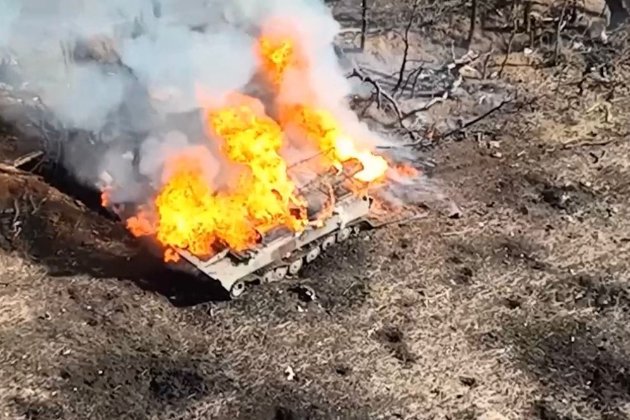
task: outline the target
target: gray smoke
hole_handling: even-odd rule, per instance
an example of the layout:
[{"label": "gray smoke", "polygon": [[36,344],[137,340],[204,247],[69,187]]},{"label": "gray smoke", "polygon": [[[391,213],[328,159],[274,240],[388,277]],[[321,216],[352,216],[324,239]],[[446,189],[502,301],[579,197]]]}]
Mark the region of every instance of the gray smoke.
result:
[{"label": "gray smoke", "polygon": [[[345,99],[352,89],[339,64],[332,45],[339,27],[326,6],[319,0],[0,0],[0,54],[11,59],[17,78],[0,69],[0,80],[35,94],[52,114],[58,127],[76,134],[63,139],[63,164],[82,181],[94,187],[114,186],[113,202],[144,203],[148,198],[147,183],[158,187],[163,180],[163,166],[168,157],[202,141],[207,134],[200,113],[200,91],[205,98],[220,103],[228,92],[247,91],[259,66],[254,46],[259,32],[271,22],[274,31],[299,37],[300,50],[309,63],[308,80],[305,84],[303,74],[288,74],[279,96],[280,101],[315,104],[326,108],[342,121],[346,133],[367,145],[382,144],[384,140],[366,127],[347,106]],[[209,145],[210,153],[201,153],[212,186],[222,187],[231,178],[228,165]],[[317,151],[313,148],[302,148],[289,144],[282,150],[289,161],[299,162]],[[298,175],[306,181],[312,178],[312,173]]]}]

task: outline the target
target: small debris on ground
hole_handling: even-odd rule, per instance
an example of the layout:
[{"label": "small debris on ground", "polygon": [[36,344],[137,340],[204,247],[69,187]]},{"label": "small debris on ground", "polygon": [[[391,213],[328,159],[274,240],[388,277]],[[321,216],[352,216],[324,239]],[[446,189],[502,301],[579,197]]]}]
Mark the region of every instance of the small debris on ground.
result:
[{"label": "small debris on ground", "polygon": [[312,287],[305,285],[299,285],[289,289],[289,291],[295,293],[300,301],[307,303],[317,300],[317,296],[315,291]]},{"label": "small debris on ground", "polygon": [[286,379],[289,381],[291,381],[295,380],[296,376],[296,375],[292,367],[291,366],[287,366],[287,367],[285,370]]}]

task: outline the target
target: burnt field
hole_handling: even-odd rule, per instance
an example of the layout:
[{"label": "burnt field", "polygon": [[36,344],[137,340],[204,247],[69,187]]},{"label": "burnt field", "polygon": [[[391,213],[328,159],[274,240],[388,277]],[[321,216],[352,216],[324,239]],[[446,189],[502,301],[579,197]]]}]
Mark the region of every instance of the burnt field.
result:
[{"label": "burnt field", "polygon": [[[368,12],[371,18],[363,54],[350,55],[361,71],[388,93],[396,88],[401,60],[407,49],[406,81],[422,65],[420,82],[399,86],[394,98],[402,113],[424,108],[400,124],[393,106],[358,97],[354,109],[375,128],[398,135],[427,167],[425,217],[366,232],[331,250],[303,270],[301,278],[257,286],[232,302],[216,284],[166,266],[99,207],[99,193],[78,187],[62,170],[35,159],[17,168],[12,163],[37,147],[34,141],[6,123],[0,130],[0,388],[0,418],[13,419],[462,419],[630,419],[630,145],[627,140],[630,117],[629,55],[623,31],[610,35],[606,46],[588,36],[602,5],[590,1],[576,13],[587,17],[562,27],[563,45],[555,46],[556,20],[571,11],[559,1],[538,11],[545,17],[539,34],[511,30],[508,5],[477,28],[471,47],[479,55],[465,60],[470,10],[457,1],[421,10],[405,41],[408,5],[376,1]],[[333,6],[337,19],[347,28],[361,27],[361,2],[347,0]],[[432,103],[431,87],[444,98]]]}]

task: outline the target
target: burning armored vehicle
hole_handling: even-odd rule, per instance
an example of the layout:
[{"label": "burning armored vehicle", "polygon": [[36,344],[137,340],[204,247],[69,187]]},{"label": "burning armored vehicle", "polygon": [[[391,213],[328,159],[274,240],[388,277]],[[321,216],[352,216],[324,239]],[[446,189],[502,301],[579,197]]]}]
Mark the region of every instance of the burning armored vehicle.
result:
[{"label": "burning armored vehicle", "polygon": [[370,224],[368,217],[372,199],[367,193],[358,194],[349,190],[345,184],[350,180],[345,167],[342,174],[331,174],[329,178],[334,185],[325,185],[319,181],[314,185],[308,187],[305,196],[308,203],[307,214],[307,224],[302,231],[293,232],[285,226],[281,226],[262,234],[256,244],[241,252],[225,247],[214,255],[207,258],[203,258],[183,249],[176,249],[177,253],[207,276],[220,282],[234,299],[245,291],[247,282],[271,282],[280,280],[287,276],[296,276],[305,264],[312,262],[323,252],[335,244],[347,240],[352,234],[356,234],[366,224]]},{"label": "burning armored vehicle", "polygon": [[[260,57],[259,72],[249,85],[240,92],[232,92],[217,102],[200,88],[198,92],[204,133],[201,141],[187,146],[168,156],[161,168],[161,182],[152,190],[150,202],[134,207],[132,215],[124,215],[128,229],[135,235],[153,237],[165,248],[164,259],[168,262],[186,261],[211,278],[219,281],[232,297],[241,296],[248,281],[267,282],[298,274],[303,265],[312,261],[324,250],[356,233],[367,221],[373,199],[369,193],[370,188],[384,180],[389,169],[389,161],[371,150],[373,146],[356,142],[335,112],[317,104],[308,85],[308,70],[297,40],[289,34],[272,31],[260,35],[256,49]],[[303,91],[296,101],[283,98],[286,78],[297,78]],[[117,201],[115,179],[110,179],[103,191],[104,205]],[[175,134],[188,139],[191,135]]]},{"label": "burning armored vehicle", "polygon": [[[230,3],[248,25],[225,25],[229,14],[218,14],[203,25],[175,27],[177,3],[162,7],[148,27],[117,42],[103,42],[95,35],[96,44],[80,42],[70,55],[64,53],[63,65],[71,68],[67,75],[80,91],[82,81],[101,82],[101,94],[113,103],[108,87],[125,86],[118,108],[107,107],[114,128],[108,135],[107,126],[99,126],[100,142],[84,153],[73,151],[69,141],[64,146],[66,165],[81,173],[98,172],[93,177],[102,193],[102,205],[116,213],[134,236],[145,237],[159,245],[166,263],[187,262],[218,282],[235,297],[242,294],[248,281],[273,281],[297,273],[331,245],[345,240],[367,222],[373,200],[370,192],[384,183],[396,166],[374,149],[380,139],[347,107],[348,83],[335,56],[333,37],[338,27],[322,3],[303,0],[291,4],[254,2],[261,10],[253,11],[243,2]],[[79,122],[95,122],[94,112],[111,104],[91,104],[100,98],[77,96],[75,102],[90,104],[82,114],[75,103],[68,109],[65,98],[57,107],[58,115],[84,118]],[[208,42],[213,46],[208,51],[218,54],[213,63],[193,53],[204,52]],[[203,73],[207,70],[227,83],[220,83]],[[239,67],[252,67],[252,72],[244,71]],[[207,29],[214,24],[222,30]],[[242,49],[227,48],[234,44]]]}]

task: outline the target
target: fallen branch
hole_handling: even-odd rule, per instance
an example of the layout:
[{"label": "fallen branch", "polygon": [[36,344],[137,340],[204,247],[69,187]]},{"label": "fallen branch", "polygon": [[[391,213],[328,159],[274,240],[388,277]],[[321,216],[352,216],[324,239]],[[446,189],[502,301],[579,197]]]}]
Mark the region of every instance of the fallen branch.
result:
[{"label": "fallen branch", "polygon": [[[420,107],[414,109],[406,112],[401,115],[401,119],[404,120],[414,116],[419,113],[426,111],[436,104],[444,102],[448,99],[450,94],[454,92],[461,84],[464,81],[460,73],[459,75],[459,70],[464,64],[454,64],[454,65],[447,67],[450,71],[457,75],[457,78],[446,88],[443,91],[434,93],[430,101]],[[415,81],[414,83],[414,90],[415,88]]]},{"label": "fallen branch", "polygon": [[[460,72],[461,68],[473,62],[481,56],[473,51],[469,51],[463,56],[455,59],[451,62],[444,65],[439,69],[442,71],[449,71],[455,79],[451,82],[449,86],[440,91],[434,92],[427,96],[431,98],[427,103],[419,107],[403,113],[401,112],[399,116],[399,123],[402,125],[404,121],[422,112],[426,111],[435,105],[446,101],[449,97],[463,82],[463,77]],[[412,95],[415,91],[415,88],[418,77],[424,68],[420,67],[413,72],[416,72],[416,79],[413,84],[412,91]],[[413,136],[414,143],[403,146],[405,147],[417,145]],[[392,128],[394,124],[386,124],[385,127]],[[412,75],[413,71],[408,78]]]},{"label": "fallen branch", "polygon": [[466,65],[470,64],[479,58],[480,56],[479,54],[471,50],[470,50],[460,58],[454,58],[452,62],[447,64],[443,66],[441,70],[459,71],[460,68]]},{"label": "fallen branch", "polygon": [[419,213],[408,217],[380,223],[381,224],[371,225],[369,230],[381,229],[382,228],[397,224],[400,225],[405,225],[413,221],[423,219],[428,217],[428,213]]},{"label": "fallen branch", "polygon": [[442,96],[434,98],[422,106],[413,110],[406,112],[402,115],[402,119],[405,120],[421,112],[427,111],[429,109],[433,106],[438,103],[444,102],[448,97],[449,90],[446,90]]},{"label": "fallen branch", "polygon": [[15,168],[20,168],[25,165],[36,159],[40,158],[44,155],[43,151],[37,150],[39,151],[34,151],[14,160],[12,166]]},{"label": "fallen branch", "polygon": [[616,141],[614,138],[609,140],[599,141],[587,141],[577,142],[579,141],[572,142],[568,142],[562,145],[562,149],[566,150],[583,147],[591,147],[606,146]]},{"label": "fallen branch", "polygon": [[365,83],[372,85],[376,92],[377,107],[380,109],[382,105],[382,98],[385,98],[390,104],[397,116],[400,127],[407,132],[410,137],[415,141],[415,133],[407,127],[404,123],[403,115],[397,102],[390,94],[383,90],[381,86],[375,80],[368,76],[361,73],[358,69],[354,68],[351,74],[346,77],[351,78],[355,77]]},{"label": "fallen branch", "polygon": [[382,98],[387,99],[390,103],[399,117],[403,116],[395,100],[381,87],[379,83],[369,76],[365,75],[355,68],[354,68],[351,74],[348,75],[347,78],[352,78],[356,77],[363,82],[372,85],[376,93],[376,97],[377,107],[380,109],[382,105]]},{"label": "fallen branch", "polygon": [[479,116],[472,119],[463,124],[459,127],[445,133],[439,137],[442,139],[449,137],[462,131],[488,117],[499,110],[505,105],[513,101],[513,97],[500,102],[498,105],[492,108]]},{"label": "fallen branch", "polygon": [[[413,98],[414,97],[417,84],[418,80],[420,76],[424,70],[424,66],[419,66],[415,71],[414,69],[415,73],[414,80],[413,79],[412,87],[409,98]],[[411,77],[413,73],[414,72],[411,72],[407,80],[408,82]]]},{"label": "fallen branch", "polygon": [[[406,112],[402,115],[402,120],[405,120],[416,115],[421,112],[424,112],[428,110],[433,106],[439,103],[441,103],[448,99],[448,91],[445,91],[442,96],[434,98],[422,106],[414,109],[410,111]],[[388,128],[392,128],[392,124],[384,126]]]},{"label": "fallen branch", "polygon": [[47,198],[45,197],[37,204],[33,198],[33,196],[29,194],[28,197],[29,202],[31,205],[31,210],[30,214],[33,215],[39,211],[44,203],[47,201]]},{"label": "fallen branch", "polygon": [[2,172],[14,175],[29,175],[29,173],[18,168],[17,168],[13,165],[6,164],[4,163],[0,163],[0,172]]},{"label": "fallen branch", "polygon": [[40,150],[29,153],[14,160],[11,164],[5,163],[0,162],[0,172],[6,173],[14,175],[27,176],[27,175],[34,176],[31,172],[26,171],[20,168],[36,159],[40,158],[44,156],[44,152]]}]

